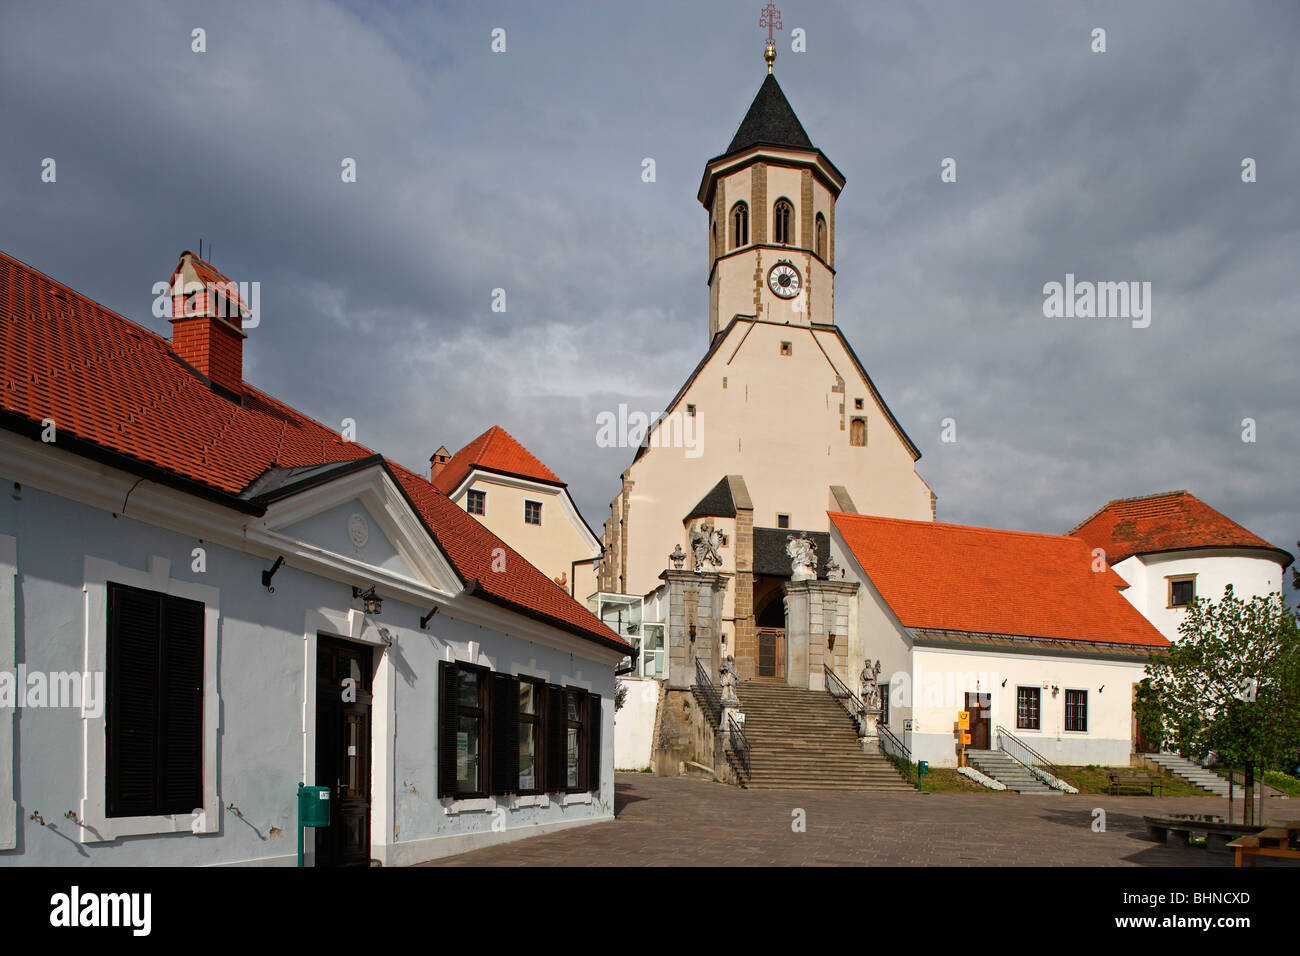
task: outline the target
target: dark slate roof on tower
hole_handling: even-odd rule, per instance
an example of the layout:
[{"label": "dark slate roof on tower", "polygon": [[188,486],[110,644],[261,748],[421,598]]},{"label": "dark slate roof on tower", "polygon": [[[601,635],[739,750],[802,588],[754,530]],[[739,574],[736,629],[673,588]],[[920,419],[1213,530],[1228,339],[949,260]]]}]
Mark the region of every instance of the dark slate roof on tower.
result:
[{"label": "dark slate roof on tower", "polygon": [[731,153],[759,144],[807,149],[815,148],[773,75],[768,73],[761,86],[727,151]]}]

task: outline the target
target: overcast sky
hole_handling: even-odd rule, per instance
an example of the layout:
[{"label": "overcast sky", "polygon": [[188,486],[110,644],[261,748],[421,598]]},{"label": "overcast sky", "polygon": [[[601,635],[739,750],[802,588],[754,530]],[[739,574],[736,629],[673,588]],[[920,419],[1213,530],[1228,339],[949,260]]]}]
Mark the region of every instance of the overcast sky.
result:
[{"label": "overcast sky", "polygon": [[[167,279],[180,251],[211,242],[215,264],[234,279],[261,282],[261,321],[245,343],[245,379],[331,426],[355,418],[359,441],[419,471],[440,443],[453,450],[500,423],[568,482],[587,521],[599,530],[632,451],[596,447],[596,415],[619,406],[660,411],[707,348],[707,221],[695,197],[705,161],[725,149],[764,76],[758,0],[733,3],[73,3],[4,1],[0,9],[0,248],[164,336],[168,323],[151,315],[153,282]],[[837,210],[837,320],[922,456],[917,468],[938,495],[940,521],[1063,533],[1112,498],[1183,488],[1293,553],[1300,528],[1297,358],[1300,354],[1300,5],[1289,2],[963,3],[783,3],[775,74],[812,139],[848,177]],[[1043,286],[1070,273],[1079,280],[1151,282],[1151,321],[1045,318]],[[43,158],[56,159],[57,183],[41,182]],[[342,183],[342,159],[356,159],[357,182]],[[956,160],[956,183],[939,181],[944,158]],[[791,52],[793,28],[805,30],[807,52]],[[1244,158],[1255,160],[1258,182],[1242,183]],[[943,419],[955,419],[956,442],[940,441]],[[506,289],[506,313],[491,311],[495,288]],[[505,30],[505,53],[491,51],[493,29]],[[1092,52],[1094,28],[1105,29],[1106,52]],[[656,182],[642,182],[644,158],[655,159]],[[205,30],[206,53],[192,52],[194,29]],[[1255,420],[1256,441],[1242,442],[1244,418]]]}]

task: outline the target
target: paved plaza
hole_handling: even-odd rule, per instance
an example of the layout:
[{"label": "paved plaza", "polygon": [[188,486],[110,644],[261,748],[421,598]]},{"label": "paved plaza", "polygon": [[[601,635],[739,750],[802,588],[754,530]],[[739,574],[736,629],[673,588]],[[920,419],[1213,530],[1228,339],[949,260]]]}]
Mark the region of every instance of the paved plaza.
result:
[{"label": "paved plaza", "polygon": [[[1217,797],[1025,796],[1009,793],[881,793],[742,790],[702,780],[620,772],[616,777],[616,820],[522,840],[437,861],[426,865],[479,866],[670,866],[674,865],[805,866],[1065,865],[1070,866],[1233,866],[1231,853],[1156,844],[1147,837],[1143,815],[1182,813],[1227,815],[1227,800]],[[1300,807],[1291,813],[1290,800],[1265,803],[1270,822],[1300,817]],[[1094,808],[1105,810],[1105,831],[1093,830]],[[794,830],[801,810],[805,832]]]}]

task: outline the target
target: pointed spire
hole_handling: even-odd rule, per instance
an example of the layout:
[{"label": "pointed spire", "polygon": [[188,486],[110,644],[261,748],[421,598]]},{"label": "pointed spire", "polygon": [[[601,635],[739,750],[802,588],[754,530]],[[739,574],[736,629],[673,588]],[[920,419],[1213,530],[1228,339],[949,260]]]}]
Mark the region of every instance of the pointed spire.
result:
[{"label": "pointed spire", "polygon": [[730,153],[758,144],[773,146],[809,149],[815,148],[789,103],[774,76],[769,74],[764,80],[747,113],[727,150]]}]

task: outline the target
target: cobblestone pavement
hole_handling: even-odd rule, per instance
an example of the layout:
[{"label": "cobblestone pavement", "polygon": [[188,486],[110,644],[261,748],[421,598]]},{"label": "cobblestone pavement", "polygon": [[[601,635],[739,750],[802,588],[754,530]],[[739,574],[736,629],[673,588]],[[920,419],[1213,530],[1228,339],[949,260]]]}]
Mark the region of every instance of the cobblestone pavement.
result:
[{"label": "cobblestone pavement", "polygon": [[[1032,865],[1101,866],[1232,866],[1232,853],[1156,844],[1147,837],[1142,816],[1160,813],[1227,813],[1227,800],[1216,797],[1023,796],[1010,793],[847,793],[796,791],[746,791],[702,780],[621,773],[616,775],[616,819],[450,857],[426,865],[495,866],[651,866],[696,865],[784,866],[940,865],[1001,866]],[[1276,802],[1265,811],[1270,821],[1300,818],[1300,807],[1290,814]],[[1094,807],[1105,809],[1105,832],[1093,832]],[[805,812],[806,832],[794,832],[795,810]]]}]

